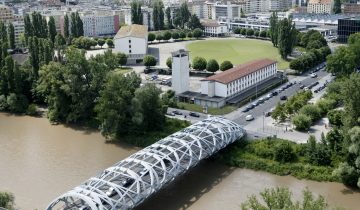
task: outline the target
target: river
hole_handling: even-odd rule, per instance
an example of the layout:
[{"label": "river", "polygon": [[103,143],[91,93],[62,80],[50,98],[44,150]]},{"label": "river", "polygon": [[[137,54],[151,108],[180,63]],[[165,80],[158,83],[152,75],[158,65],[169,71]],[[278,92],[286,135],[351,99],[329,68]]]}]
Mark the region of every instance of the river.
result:
[{"label": "river", "polygon": [[[47,119],[24,116],[17,116],[0,113],[0,191],[9,191],[15,194],[17,207],[22,210],[45,209],[48,204],[59,195],[84,181],[93,175],[135,152],[138,148],[122,145],[106,144],[104,138],[96,131],[83,130],[77,127],[67,127],[62,125],[52,126]],[[178,179],[172,184],[151,198],[137,209],[141,210],[150,209],[165,210],[178,209],[210,210],[225,209],[240,209],[240,204],[251,194],[260,192],[264,187],[283,186],[289,187],[297,198],[301,196],[301,192],[304,187],[308,187],[312,192],[323,194],[332,206],[339,205],[353,210],[359,209],[360,201],[360,193],[349,189],[338,183],[323,183],[311,181],[299,180],[288,176],[282,177],[262,172],[257,172],[250,170],[232,168],[208,161],[204,161],[197,167]]]}]

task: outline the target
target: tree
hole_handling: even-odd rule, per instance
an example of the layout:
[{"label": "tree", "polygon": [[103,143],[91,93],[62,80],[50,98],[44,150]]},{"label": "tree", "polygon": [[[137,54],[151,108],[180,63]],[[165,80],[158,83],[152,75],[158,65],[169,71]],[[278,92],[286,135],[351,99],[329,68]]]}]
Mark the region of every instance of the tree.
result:
[{"label": "tree", "polygon": [[254,35],[255,37],[259,37],[260,33],[258,30],[255,30]]},{"label": "tree", "polygon": [[242,18],[246,18],[246,16],[242,8],[241,7],[240,16]]},{"label": "tree", "polygon": [[350,141],[349,144],[348,151],[352,158],[348,158],[348,162],[343,162],[334,172],[334,175],[339,176],[344,184],[351,186],[360,188],[360,127],[356,126],[349,130]]},{"label": "tree", "polygon": [[68,40],[70,35],[69,29],[70,25],[69,22],[69,18],[67,14],[64,16],[64,36],[65,40]]},{"label": "tree", "polygon": [[201,24],[199,19],[196,14],[192,14],[189,19],[188,24],[187,22],[187,27],[191,30],[193,30],[199,28],[201,30],[203,28],[202,24]]},{"label": "tree", "polygon": [[201,57],[196,57],[193,59],[192,66],[195,70],[202,70],[206,69],[207,66],[207,62],[205,58]]},{"label": "tree", "polygon": [[77,32],[76,36],[77,35],[76,37],[79,37],[84,36],[83,23],[81,18],[80,17],[78,12],[75,13],[76,21]]},{"label": "tree", "polygon": [[179,33],[177,32],[173,32],[172,35],[171,35],[173,40],[175,40],[179,39]]},{"label": "tree", "polygon": [[248,30],[247,28],[246,35],[249,36],[253,36],[254,34],[254,30],[250,28]]},{"label": "tree", "polygon": [[311,121],[314,122],[320,118],[321,116],[321,112],[319,108],[315,105],[308,104],[308,105],[303,106],[299,111],[300,114],[307,115],[309,118],[310,116]]},{"label": "tree", "polygon": [[278,43],[278,19],[277,12],[273,12],[271,16],[270,17],[270,26],[269,31],[270,37],[274,47],[277,47]]},{"label": "tree", "polygon": [[150,55],[146,55],[143,60],[144,65],[148,68],[152,66],[155,66],[157,62],[156,58],[154,56]]},{"label": "tree", "polygon": [[296,130],[305,131],[309,129],[311,125],[312,122],[310,117],[306,115],[302,114],[297,114],[299,115],[295,115],[292,119],[292,123],[295,125]]},{"label": "tree", "polygon": [[345,113],[344,111],[340,110],[332,110],[327,113],[327,116],[331,125],[337,126],[341,126],[343,125],[342,122],[342,117]]},{"label": "tree", "polygon": [[179,38],[183,40],[185,37],[186,39],[186,33],[183,31],[182,30],[179,34]]},{"label": "tree", "polygon": [[327,203],[322,195],[319,196],[315,199],[313,194],[307,189],[303,191],[302,203],[299,201],[294,202],[292,199],[292,194],[288,188],[278,187],[277,188],[267,189],[260,193],[262,201],[258,200],[255,195],[250,196],[248,201],[244,202],[241,206],[242,210],[270,210],[274,209],[281,210],[289,209],[306,210],[312,209],[313,210],[327,210]]},{"label": "tree", "polygon": [[167,31],[165,31],[162,36],[164,38],[162,39],[166,41],[170,40],[172,35],[171,32]]},{"label": "tree", "polygon": [[193,32],[194,39],[195,38],[197,39],[202,36],[202,30],[200,28],[196,28]]},{"label": "tree", "polygon": [[233,68],[233,64],[229,61],[223,61],[220,65],[220,69],[221,71],[225,71],[229,69]]},{"label": "tree", "polygon": [[171,14],[171,8],[169,7],[167,7],[165,11],[167,26],[168,29],[172,29],[173,28]]},{"label": "tree", "polygon": [[334,128],[327,133],[326,138],[327,143],[329,147],[332,151],[334,151],[338,152],[342,147],[343,136],[342,135],[338,129]]},{"label": "tree", "polygon": [[326,67],[327,71],[333,73],[341,75],[349,75],[353,72],[354,72],[356,65],[356,55],[347,47],[338,47],[333,54],[332,54],[327,57],[327,65]]},{"label": "tree", "polygon": [[125,76],[121,74],[115,74],[108,77],[103,89],[100,92],[100,96],[95,108],[97,115],[97,119],[99,120],[101,133],[107,138],[118,137],[131,131],[132,123],[132,101],[134,97],[136,89],[140,87],[141,79],[134,73],[130,73]]},{"label": "tree", "polygon": [[162,101],[165,106],[172,107],[177,107],[177,103],[175,91],[171,90],[167,90],[162,96]]},{"label": "tree", "polygon": [[149,33],[148,36],[148,40],[149,42],[153,42],[155,40],[156,36],[154,33]]},{"label": "tree", "polygon": [[135,0],[133,0],[131,3],[131,19],[133,24],[138,24],[142,25],[143,23],[143,15],[141,9],[141,3],[139,1]]},{"label": "tree", "polygon": [[274,155],[274,159],[277,161],[282,163],[294,161],[296,157],[296,155],[290,142],[286,141],[283,141],[279,143],[275,146]]},{"label": "tree", "polygon": [[233,29],[234,34],[240,34],[241,32],[241,28],[237,27]]},{"label": "tree", "polygon": [[105,43],[105,40],[100,38],[100,39],[97,40],[97,44],[102,48]]},{"label": "tree", "polygon": [[15,206],[14,202],[15,198],[14,198],[13,194],[6,192],[0,192],[0,207],[11,210],[15,209],[14,208],[14,204]]},{"label": "tree", "polygon": [[281,56],[283,59],[287,59],[287,57],[292,51],[296,41],[296,31],[295,26],[292,22],[292,19],[284,18],[283,20],[279,21],[278,26],[278,35],[277,33],[278,39],[278,46],[279,52]]},{"label": "tree", "polygon": [[360,105],[359,101],[360,93],[360,74],[356,73],[350,74],[350,78],[346,79],[342,84],[341,90],[340,92],[345,105],[345,111],[346,113],[343,119],[343,122],[346,127],[352,127],[359,124],[360,114]]},{"label": "tree", "polygon": [[341,0],[334,0],[334,4],[333,11],[336,15],[337,14],[341,13]]},{"label": "tree", "polygon": [[29,14],[26,14],[24,18],[24,26],[25,32],[24,34],[25,38],[25,42],[27,46],[28,43],[28,38],[32,36],[33,36],[33,30],[31,21],[30,16]]},{"label": "tree", "polygon": [[192,32],[188,32],[187,35],[187,37],[191,39],[193,37],[193,33]]},{"label": "tree", "polygon": [[351,34],[348,39],[348,44],[351,51],[355,54],[356,58],[355,60],[357,61],[356,64],[358,66],[360,66],[360,33],[353,33],[355,34]]},{"label": "tree", "polygon": [[162,105],[163,105],[160,97],[161,89],[157,88],[155,84],[147,83],[143,87],[139,88],[135,91],[135,96],[132,101],[132,105],[134,112],[132,117],[132,121],[134,124],[134,130],[141,132],[154,130],[158,130],[162,129],[165,122],[165,118]]},{"label": "tree", "polygon": [[166,61],[166,63],[167,67],[171,69],[172,67],[172,57],[168,57]]},{"label": "tree", "polygon": [[245,29],[247,28],[242,28],[240,31],[241,36],[242,35],[246,35],[247,30]]},{"label": "tree", "polygon": [[56,28],[55,21],[54,17],[51,16],[48,23],[48,37],[52,42],[53,43],[55,42],[55,38],[57,34]]},{"label": "tree", "polygon": [[191,15],[190,11],[189,10],[186,2],[183,2],[180,7],[177,11],[175,15],[175,19],[176,25],[177,25],[183,29],[186,23],[188,22]]},{"label": "tree", "polygon": [[286,117],[284,107],[285,109],[284,104],[278,103],[271,115],[274,120],[277,121],[281,122],[285,121]]},{"label": "tree", "polygon": [[109,49],[110,48],[114,48],[114,43],[112,39],[108,39],[107,38],[106,43]]},{"label": "tree", "polygon": [[123,53],[117,53],[116,57],[117,57],[118,64],[121,66],[122,66],[126,65],[127,61],[127,55]]},{"label": "tree", "polygon": [[210,59],[207,63],[206,70],[211,72],[215,72],[219,70],[219,65],[217,61],[213,59]]},{"label": "tree", "polygon": [[7,102],[9,111],[15,113],[25,113],[28,107],[28,100],[25,96],[21,94],[17,95],[14,93],[10,93],[10,94],[7,98]]},{"label": "tree", "polygon": [[161,0],[157,0],[155,1],[154,1],[152,6],[153,8],[153,17],[154,29],[155,31],[159,30],[163,30],[164,28],[164,6],[162,1]]},{"label": "tree", "polygon": [[8,34],[9,46],[11,49],[15,49],[15,31],[14,26],[11,22],[8,27]]},{"label": "tree", "polygon": [[78,36],[78,31],[77,22],[76,15],[75,13],[71,13],[70,17],[71,21],[71,28],[70,26],[71,35],[73,38],[77,38]]}]

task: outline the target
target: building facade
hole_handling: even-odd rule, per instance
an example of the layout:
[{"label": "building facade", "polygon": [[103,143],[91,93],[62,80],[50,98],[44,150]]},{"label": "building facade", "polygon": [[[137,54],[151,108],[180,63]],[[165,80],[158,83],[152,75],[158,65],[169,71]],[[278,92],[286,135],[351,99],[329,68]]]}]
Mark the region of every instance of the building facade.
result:
[{"label": "building facade", "polygon": [[344,4],[343,5],[343,13],[346,14],[360,14],[360,4],[352,3],[346,3]]},{"label": "building facade", "polygon": [[189,91],[189,54],[187,51],[183,50],[179,50],[175,52],[172,52],[172,87],[176,94],[185,93],[183,92]]},{"label": "building facade", "polygon": [[119,31],[117,33],[114,38],[114,43],[115,47],[113,51],[115,52],[119,52],[124,53],[128,56],[128,63],[135,63],[140,60],[142,60],[147,53],[148,45],[148,33],[147,26],[134,24],[133,25],[125,26],[121,27]]},{"label": "building facade", "polygon": [[307,11],[308,13],[325,14],[332,14],[333,12],[333,4],[334,4],[333,0],[309,0],[307,7]]},{"label": "building facade", "polygon": [[21,42],[20,37],[23,32],[24,34],[25,29],[24,28],[24,24],[23,17],[19,15],[14,14],[13,10],[9,7],[5,5],[0,4],[0,21],[5,23],[6,24],[12,23],[14,25],[15,39],[15,44],[16,46],[20,46]]},{"label": "building facade", "polygon": [[355,33],[360,32],[360,18],[348,18],[344,19],[339,19],[338,22],[338,41],[344,43],[348,42],[348,38],[351,34]]},{"label": "building facade", "polygon": [[104,15],[100,16],[96,15],[85,15],[87,16],[82,16],[81,18],[83,22],[84,36],[91,37],[106,36],[110,36],[116,34],[116,33],[119,29],[120,28],[119,17],[118,15]]},{"label": "building facade", "polygon": [[201,94],[207,95],[211,97],[217,96],[226,98],[233,97],[249,88],[254,86],[259,83],[263,82],[265,80],[275,76],[277,72],[277,62],[273,60],[267,59],[260,59],[243,64],[235,67],[226,71],[209,77],[201,81]]},{"label": "building facade", "polygon": [[227,32],[228,34],[228,27],[225,25],[220,25],[217,21],[213,20],[206,20],[201,23],[204,28],[203,30],[203,34],[206,36],[211,36],[215,37],[224,36]]}]

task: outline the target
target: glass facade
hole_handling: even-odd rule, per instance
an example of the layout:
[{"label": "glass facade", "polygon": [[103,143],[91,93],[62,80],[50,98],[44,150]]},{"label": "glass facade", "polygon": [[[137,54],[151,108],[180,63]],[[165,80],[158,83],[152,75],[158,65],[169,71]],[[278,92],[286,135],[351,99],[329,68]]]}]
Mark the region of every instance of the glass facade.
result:
[{"label": "glass facade", "polygon": [[359,32],[360,32],[360,18],[356,18],[358,19],[339,19],[338,22],[338,41],[343,43],[347,42],[349,36],[354,33]]}]

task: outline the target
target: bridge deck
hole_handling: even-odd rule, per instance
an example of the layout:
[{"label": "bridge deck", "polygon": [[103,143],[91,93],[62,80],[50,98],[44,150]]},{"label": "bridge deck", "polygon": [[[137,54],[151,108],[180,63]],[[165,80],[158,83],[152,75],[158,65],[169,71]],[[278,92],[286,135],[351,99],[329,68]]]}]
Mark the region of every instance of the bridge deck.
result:
[{"label": "bridge deck", "polygon": [[79,186],[64,194],[56,199],[48,206],[47,210],[59,209],[68,210],[78,209],[85,210],[89,210],[132,209],[144,201],[144,200],[180,175],[184,173],[192,167],[198,164],[199,161],[212,155],[229,144],[237,140],[243,136],[245,132],[240,126],[233,122],[221,117],[209,117],[209,118],[192,125],[161,140],[141,150],[125,159],[106,169],[96,176],[91,178]]}]

